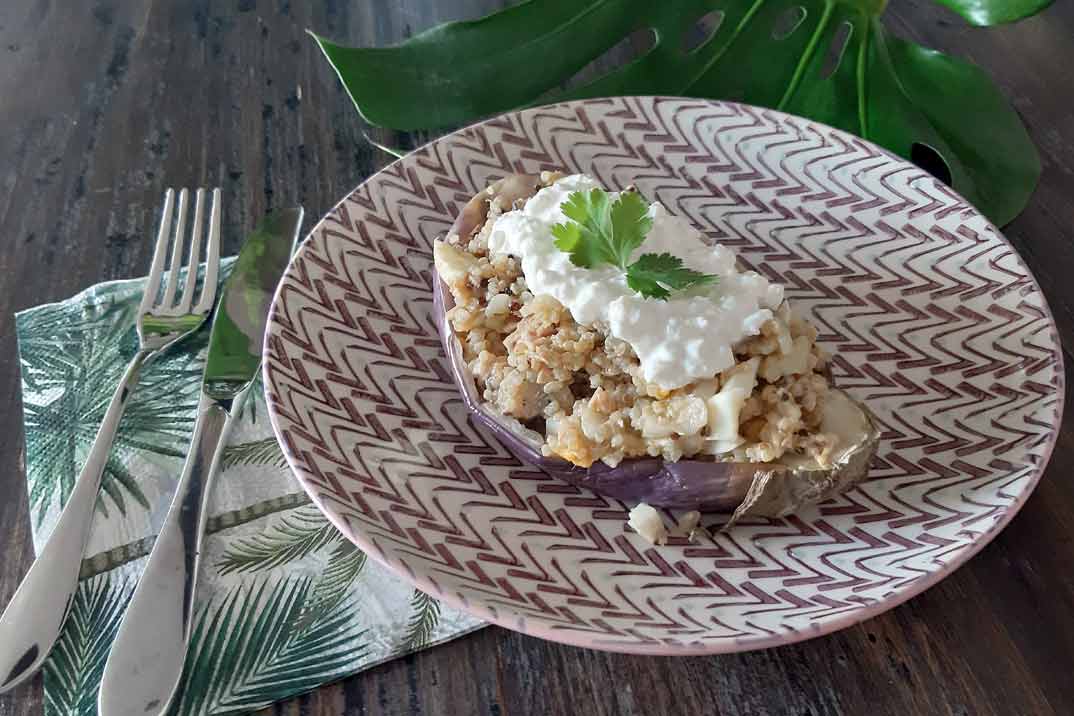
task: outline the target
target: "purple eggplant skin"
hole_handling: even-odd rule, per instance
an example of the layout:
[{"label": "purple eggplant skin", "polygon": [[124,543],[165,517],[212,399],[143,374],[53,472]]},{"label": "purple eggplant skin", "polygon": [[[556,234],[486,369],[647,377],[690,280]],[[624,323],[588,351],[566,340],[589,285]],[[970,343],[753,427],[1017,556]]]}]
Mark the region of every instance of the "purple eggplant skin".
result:
[{"label": "purple eggplant skin", "polygon": [[668,462],[658,458],[638,458],[625,460],[613,468],[599,461],[587,468],[577,466],[564,459],[542,455],[540,442],[525,434],[521,426],[513,427],[506,418],[490,410],[483,401],[463,358],[461,346],[446,316],[455,303],[446,285],[438,279],[434,292],[434,311],[454,381],[458,385],[466,408],[518,459],[564,481],[628,503],[645,502],[654,506],[712,511],[733,511],[742,501],[754,479],[758,465],[690,459]]},{"label": "purple eggplant skin", "polygon": [[[846,461],[827,470],[793,468],[779,464],[723,462],[710,458],[686,458],[673,462],[651,457],[626,459],[614,468],[599,461],[587,468],[542,453],[539,436],[512,419],[492,411],[482,399],[463,356],[462,347],[446,315],[455,304],[447,284],[437,278],[434,287],[434,315],[453,378],[469,411],[520,461],[568,483],[631,504],[642,502],[657,507],[715,512],[734,512],[732,522],[749,515],[780,516],[789,514],[803,505],[828,499],[864,478],[880,437],[866,409],[862,408],[869,430],[860,448],[856,448]],[[487,220],[489,200],[499,194],[508,206],[534,195],[541,185],[539,177],[532,175],[509,175],[473,197],[462,210],[449,232],[468,240]]]}]

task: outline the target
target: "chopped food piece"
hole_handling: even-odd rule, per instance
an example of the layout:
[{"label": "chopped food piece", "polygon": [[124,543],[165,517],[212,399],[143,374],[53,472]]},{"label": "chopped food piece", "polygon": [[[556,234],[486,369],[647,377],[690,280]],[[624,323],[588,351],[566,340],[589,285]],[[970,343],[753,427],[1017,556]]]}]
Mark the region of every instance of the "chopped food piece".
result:
[{"label": "chopped food piece", "polygon": [[662,519],[657,510],[645,503],[641,503],[630,510],[628,517],[628,525],[646,540],[652,544],[665,544],[668,534]]},{"label": "chopped food piece", "polygon": [[693,541],[696,533],[700,530],[701,513],[695,510],[687,512],[680,516],[675,527],[671,532],[671,536],[685,536],[689,541]]}]

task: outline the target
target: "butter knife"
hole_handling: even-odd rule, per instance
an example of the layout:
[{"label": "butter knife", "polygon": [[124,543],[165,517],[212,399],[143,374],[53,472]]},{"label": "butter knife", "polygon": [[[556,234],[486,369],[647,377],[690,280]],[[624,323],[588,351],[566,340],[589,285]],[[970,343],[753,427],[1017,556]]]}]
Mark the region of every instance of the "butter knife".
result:
[{"label": "butter knife", "polygon": [[106,663],[98,699],[99,713],[105,716],[147,716],[164,713],[171,705],[181,678],[189,640],[208,502],[225,441],[260,367],[263,338],[272,299],[287,264],[302,222],[303,212],[300,208],[277,211],[267,216],[258,229],[248,237],[227,280],[212,325],[197,418],[189,450],[172,503],[124,617]]}]

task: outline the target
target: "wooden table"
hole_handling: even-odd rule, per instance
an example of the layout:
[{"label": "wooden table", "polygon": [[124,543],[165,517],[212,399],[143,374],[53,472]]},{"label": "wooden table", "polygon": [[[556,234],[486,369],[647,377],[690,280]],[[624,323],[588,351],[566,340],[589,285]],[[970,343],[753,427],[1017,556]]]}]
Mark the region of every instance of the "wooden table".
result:
[{"label": "wooden table", "polygon": [[[229,251],[266,208],[300,201],[312,222],[361,180],[391,159],[367,143],[365,133],[389,145],[410,147],[429,138],[370,129],[359,117],[304,28],[353,44],[372,45],[397,41],[440,21],[483,14],[501,4],[490,0],[336,0],[310,3],[290,0],[102,0],[92,3],[5,0],[0,6],[0,401],[7,409],[0,412],[0,604],[6,603],[31,560],[13,311],[71,295],[93,283],[145,273],[153,225],[163,186],[218,184],[224,188]],[[274,708],[280,714],[595,714],[1041,714],[1074,712],[1074,410],[1069,409],[1049,470],[1018,518],[976,558],[934,588],[887,614],[828,637],[767,651],[707,658],[653,658],[607,654],[556,645],[494,627],[377,668]],[[1024,118],[1044,160],[1043,179],[1027,211],[1005,230],[1041,283],[1057,319],[1067,357],[1067,386],[1074,382],[1074,98],[1074,5],[1060,2],[1042,15],[1010,27],[974,29],[927,1],[903,0],[888,9],[888,24],[896,33],[979,63],[1000,85]],[[40,680],[0,698],[0,716],[42,712]]]}]

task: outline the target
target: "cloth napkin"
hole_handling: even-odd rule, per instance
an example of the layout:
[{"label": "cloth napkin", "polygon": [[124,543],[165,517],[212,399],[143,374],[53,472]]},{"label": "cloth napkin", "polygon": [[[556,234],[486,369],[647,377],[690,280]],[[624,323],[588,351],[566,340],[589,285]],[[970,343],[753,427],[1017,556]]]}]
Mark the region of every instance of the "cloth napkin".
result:
[{"label": "cloth napkin", "polygon": [[[212,494],[193,632],[178,708],[173,713],[189,716],[251,710],[299,694],[397,657],[453,638],[483,626],[480,620],[442,605],[375,563],[342,536],[315,508],[293,477],[271,431],[260,380],[228,442]],[[109,649],[171,497],[194,423],[208,331],[204,329],[146,368],[128,407],[104,475],[95,522],[70,616],[44,670],[45,714],[96,714],[96,695]],[[63,302],[36,307],[16,314],[26,441],[25,463],[35,548],[40,551],[73,484],[125,365],[136,349],[135,316],[145,279],[98,284]]]}]

